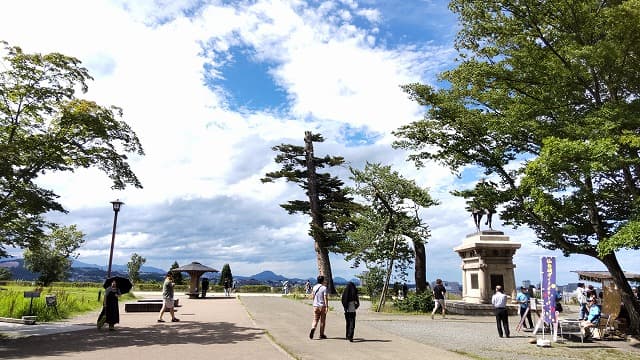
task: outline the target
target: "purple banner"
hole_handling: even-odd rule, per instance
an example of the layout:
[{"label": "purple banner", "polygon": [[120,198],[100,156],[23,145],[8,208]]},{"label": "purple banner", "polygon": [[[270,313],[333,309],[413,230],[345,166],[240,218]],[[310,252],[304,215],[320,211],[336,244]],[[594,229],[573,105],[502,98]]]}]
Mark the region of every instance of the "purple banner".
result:
[{"label": "purple banner", "polygon": [[548,325],[555,321],[556,307],[555,305],[557,293],[556,276],[556,258],[551,256],[547,257],[541,257],[541,273],[542,277],[541,282],[541,293],[543,309],[543,319]]}]

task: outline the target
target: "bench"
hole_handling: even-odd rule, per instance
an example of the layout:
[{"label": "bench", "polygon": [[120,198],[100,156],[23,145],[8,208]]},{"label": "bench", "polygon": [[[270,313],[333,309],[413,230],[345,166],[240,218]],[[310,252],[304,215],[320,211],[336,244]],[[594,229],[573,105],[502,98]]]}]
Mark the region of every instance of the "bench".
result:
[{"label": "bench", "polygon": [[[125,312],[158,312],[162,309],[163,305],[162,300],[156,300],[154,301],[142,301],[135,302],[125,303]],[[174,299],[174,311],[178,311],[177,307],[178,299]]]},{"label": "bench", "polygon": [[[154,303],[163,303],[163,299],[139,299],[141,300],[137,300],[137,302]],[[174,307],[178,307],[179,305],[179,299],[174,299]]]}]

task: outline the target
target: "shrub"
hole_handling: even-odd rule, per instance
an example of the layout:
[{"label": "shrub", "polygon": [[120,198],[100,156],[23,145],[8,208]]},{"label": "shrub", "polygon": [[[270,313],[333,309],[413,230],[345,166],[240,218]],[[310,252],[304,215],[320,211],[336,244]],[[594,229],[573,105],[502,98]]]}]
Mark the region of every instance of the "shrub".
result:
[{"label": "shrub", "polygon": [[396,309],[400,311],[407,312],[416,312],[427,313],[432,311],[434,306],[433,300],[433,296],[432,291],[428,289],[421,293],[409,292],[402,300],[396,299],[393,304]]}]

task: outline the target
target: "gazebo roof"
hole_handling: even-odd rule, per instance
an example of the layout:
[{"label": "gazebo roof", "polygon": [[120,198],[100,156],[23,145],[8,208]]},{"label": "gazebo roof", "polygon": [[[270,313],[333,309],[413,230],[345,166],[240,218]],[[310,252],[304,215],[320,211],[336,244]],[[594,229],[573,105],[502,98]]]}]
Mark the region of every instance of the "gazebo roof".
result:
[{"label": "gazebo roof", "polygon": [[201,264],[202,263],[196,262],[192,262],[192,263],[173,269],[170,271],[179,272],[219,272],[219,271],[215,269]]},{"label": "gazebo roof", "polygon": [[[596,282],[600,282],[603,280],[608,280],[612,279],[612,275],[607,271],[571,271],[579,275],[579,280],[582,280]],[[627,280],[640,281],[640,274],[628,272],[623,272]]]}]

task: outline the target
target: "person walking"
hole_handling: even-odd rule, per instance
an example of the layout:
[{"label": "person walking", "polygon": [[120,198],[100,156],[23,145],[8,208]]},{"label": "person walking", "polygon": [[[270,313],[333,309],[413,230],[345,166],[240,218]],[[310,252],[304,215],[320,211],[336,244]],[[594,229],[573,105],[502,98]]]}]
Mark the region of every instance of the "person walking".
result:
[{"label": "person walking", "polygon": [[519,308],[520,322],[522,323],[522,327],[526,329],[526,321],[522,318],[524,318],[526,312],[526,319],[529,324],[528,328],[533,330],[533,324],[530,310],[528,311],[530,303],[530,296],[526,287],[522,286],[519,292],[516,297],[516,301],[520,304]]},{"label": "person walking", "polygon": [[504,294],[502,286],[498,285],[495,290],[496,292],[492,298],[492,303],[494,307],[496,322],[498,333],[501,338],[503,337],[503,331],[507,338],[510,338],[510,333],[508,319],[508,312],[506,307],[507,301],[507,295]]},{"label": "person walking", "polygon": [[167,273],[167,274],[163,284],[163,306],[160,312],[158,322],[164,322],[163,318],[164,312],[168,309],[172,318],[171,322],[176,322],[181,321],[175,317],[174,310],[174,285],[171,272]]},{"label": "person walking", "polygon": [[343,292],[341,300],[344,310],[345,319],[346,323],[346,339],[353,343],[354,332],[355,328],[356,314],[356,310],[359,306],[359,298],[357,289],[354,283],[350,281],[347,284]]},{"label": "person walking", "polygon": [[440,307],[443,319],[445,318],[445,314],[446,310],[445,303],[446,290],[443,284],[441,279],[437,279],[436,284],[433,289],[434,303],[434,308],[431,315],[431,319],[434,319],[434,315]]},{"label": "person walking", "polygon": [[311,288],[312,288],[309,280],[307,280],[304,285],[305,293],[306,294],[311,294]]},{"label": "person walking", "polygon": [[317,284],[312,288],[313,302],[313,313],[314,315],[311,329],[308,337],[312,340],[317,326],[320,322],[320,339],[326,339],[325,331],[326,321],[326,316],[328,309],[328,294],[324,276],[320,275],[317,278]]}]

